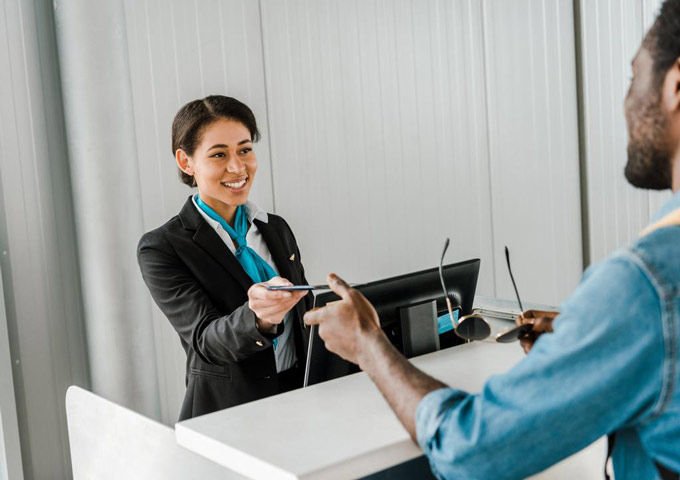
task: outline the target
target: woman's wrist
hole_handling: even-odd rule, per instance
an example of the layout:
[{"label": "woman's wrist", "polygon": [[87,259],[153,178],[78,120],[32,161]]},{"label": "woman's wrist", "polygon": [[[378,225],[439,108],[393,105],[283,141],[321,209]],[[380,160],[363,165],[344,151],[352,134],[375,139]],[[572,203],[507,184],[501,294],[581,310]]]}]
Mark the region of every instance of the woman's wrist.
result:
[{"label": "woman's wrist", "polygon": [[256,326],[257,330],[263,333],[271,334],[276,332],[276,330],[277,324],[268,322],[259,318],[260,317],[256,317]]}]

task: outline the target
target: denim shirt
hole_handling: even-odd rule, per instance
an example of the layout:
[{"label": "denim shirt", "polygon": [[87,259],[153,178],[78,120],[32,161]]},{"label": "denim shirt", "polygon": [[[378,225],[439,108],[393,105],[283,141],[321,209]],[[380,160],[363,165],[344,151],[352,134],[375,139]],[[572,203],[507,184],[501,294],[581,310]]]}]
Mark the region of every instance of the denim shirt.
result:
[{"label": "denim shirt", "polygon": [[[554,333],[541,335],[526,357],[505,374],[490,377],[480,394],[474,395],[452,388],[435,390],[423,398],[415,412],[418,441],[435,474],[441,478],[522,478],[540,471],[582,449],[604,435],[617,432],[613,461],[616,480],[658,478],[655,461],[674,471],[680,470],[680,225],[657,229],[586,271],[577,290],[561,307],[561,314],[554,320]],[[661,215],[680,207],[679,192],[661,209]]]}]

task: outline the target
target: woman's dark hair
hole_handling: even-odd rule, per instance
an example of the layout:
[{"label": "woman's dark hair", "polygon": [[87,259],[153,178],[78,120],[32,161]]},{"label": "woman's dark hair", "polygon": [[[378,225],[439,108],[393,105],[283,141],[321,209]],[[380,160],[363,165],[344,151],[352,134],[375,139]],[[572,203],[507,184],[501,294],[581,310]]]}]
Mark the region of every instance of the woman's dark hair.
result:
[{"label": "woman's dark hair", "polygon": [[657,81],[662,82],[665,78],[666,74],[673,64],[680,56],[680,0],[666,0],[662,5],[658,16],[648,36],[647,46],[653,59],[654,71]]},{"label": "woman's dark hair", "polygon": [[[200,142],[205,128],[219,119],[228,119],[240,122],[250,131],[252,142],[257,142],[260,137],[254,114],[248,106],[233,98],[220,95],[213,95],[205,98],[192,101],[183,106],[176,114],[172,126],[172,150],[174,156],[179,148],[191,156]],[[195,188],[196,184],[194,177],[179,170],[179,176],[182,183]]]}]

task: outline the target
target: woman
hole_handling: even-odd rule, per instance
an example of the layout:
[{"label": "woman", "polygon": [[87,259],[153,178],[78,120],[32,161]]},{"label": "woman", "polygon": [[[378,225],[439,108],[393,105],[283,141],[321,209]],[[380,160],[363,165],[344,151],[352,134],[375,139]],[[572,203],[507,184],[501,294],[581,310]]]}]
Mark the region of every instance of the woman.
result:
[{"label": "woman", "polygon": [[192,101],[180,109],[174,120],[172,130],[172,147],[182,182],[199,191],[189,197],[179,213],[162,226],[144,235],[138,244],[138,261],[145,281],[155,301],[174,327],[187,354],[186,373],[186,393],[179,419],[186,419],[293,389],[302,386],[305,342],[305,329],[301,318],[312,303],[312,296],[303,292],[268,291],[263,285],[307,284],[296,241],[290,228],[281,217],[266,213],[247,199],[257,171],[257,161],[253,148],[259,134],[253,113],[246,105],[230,97],[210,96],[204,99]]}]

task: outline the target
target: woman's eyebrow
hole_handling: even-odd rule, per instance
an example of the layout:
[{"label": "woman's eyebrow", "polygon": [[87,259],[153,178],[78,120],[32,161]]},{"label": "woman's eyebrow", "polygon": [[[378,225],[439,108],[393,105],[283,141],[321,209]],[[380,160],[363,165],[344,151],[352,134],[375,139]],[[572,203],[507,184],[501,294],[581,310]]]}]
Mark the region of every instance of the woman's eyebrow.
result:
[{"label": "woman's eyebrow", "polygon": [[228,145],[224,144],[216,144],[212,146],[208,149],[208,151],[213,149],[220,148],[228,148]]},{"label": "woman's eyebrow", "polygon": [[[229,146],[225,144],[215,144],[208,149],[208,151],[213,149],[220,148],[229,148]],[[252,140],[248,139],[244,139],[244,140],[239,141],[237,145],[242,145],[248,143],[252,143]]]}]

